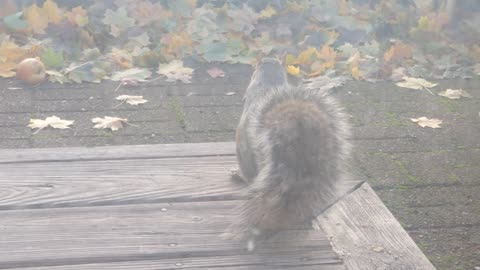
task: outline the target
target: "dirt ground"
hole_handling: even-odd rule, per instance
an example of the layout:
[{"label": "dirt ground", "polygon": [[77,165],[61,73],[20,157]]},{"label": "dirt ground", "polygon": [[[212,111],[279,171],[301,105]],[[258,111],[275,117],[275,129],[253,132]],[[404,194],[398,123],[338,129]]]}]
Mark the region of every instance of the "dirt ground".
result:
[{"label": "dirt ground", "polygon": [[[451,100],[423,91],[400,88],[391,83],[350,82],[334,91],[350,115],[354,133],[355,158],[353,167],[357,173],[366,178],[389,208],[437,268],[447,270],[455,269],[476,270],[480,267],[480,118],[480,79],[439,81],[435,92],[449,88],[463,88],[474,97],[457,100]],[[114,93],[115,83],[62,85],[45,83],[34,88],[22,85],[13,80],[0,80],[0,148],[27,148],[171,143],[229,141],[234,140],[234,129],[242,110],[242,97],[251,73],[249,65],[214,65],[226,71],[226,77],[214,79],[209,77],[205,70],[213,65],[197,66],[192,84],[176,84],[159,81],[134,87],[123,87]],[[76,121],[71,129],[61,130],[46,129],[34,134],[27,126],[30,118],[44,118],[52,115]],[[129,119],[131,124],[116,132],[94,129],[90,119],[105,116],[115,116]],[[115,97],[122,94],[143,95],[149,102],[139,106],[119,105]],[[423,116],[444,120],[441,129],[421,128],[408,119]]]}]

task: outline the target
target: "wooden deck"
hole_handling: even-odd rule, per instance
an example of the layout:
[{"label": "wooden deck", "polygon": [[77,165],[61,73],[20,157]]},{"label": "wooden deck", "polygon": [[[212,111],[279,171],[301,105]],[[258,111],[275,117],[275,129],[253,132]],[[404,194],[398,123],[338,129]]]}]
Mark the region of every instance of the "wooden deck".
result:
[{"label": "wooden deck", "polygon": [[200,144],[125,146],[110,147],[0,150],[0,269],[47,270],[85,269],[120,270],[187,269],[300,269],[419,269],[429,270],[434,268],[382,203],[368,184],[355,181],[348,183],[345,196],[317,220],[321,230],[313,231],[307,240],[293,250],[287,248],[261,249],[251,253],[247,252],[243,243],[226,239],[222,235],[227,227],[236,217],[231,211],[241,200],[240,187],[233,185],[229,178],[230,170],[236,166],[233,143],[206,143]]}]

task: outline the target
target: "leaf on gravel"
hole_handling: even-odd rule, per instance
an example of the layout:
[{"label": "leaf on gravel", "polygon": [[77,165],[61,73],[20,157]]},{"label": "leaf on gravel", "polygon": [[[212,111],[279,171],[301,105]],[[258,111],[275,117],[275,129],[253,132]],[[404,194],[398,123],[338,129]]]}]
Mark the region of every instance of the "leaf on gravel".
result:
[{"label": "leaf on gravel", "polygon": [[135,96],[125,95],[121,95],[117,97],[116,96],[116,100],[122,101],[122,103],[125,102],[131,105],[137,105],[142,104],[148,102],[148,100],[144,99],[143,96]]},{"label": "leaf on gravel", "polygon": [[116,81],[120,81],[127,80],[132,81],[143,82],[147,81],[146,79],[150,77],[152,73],[152,72],[147,69],[137,68],[132,68],[123,71],[119,71],[113,74],[111,78],[111,80]]},{"label": "leaf on gravel", "polygon": [[442,125],[442,120],[441,120],[434,118],[430,119],[426,117],[421,117],[419,118],[411,118],[410,120],[413,122],[418,123],[419,126],[424,127],[437,128],[441,128],[440,125],[441,123]]},{"label": "leaf on gravel", "polygon": [[208,68],[207,72],[212,78],[223,77],[225,77],[225,72],[222,70],[216,67],[214,67],[209,69]]},{"label": "leaf on gravel", "polygon": [[33,129],[39,129],[33,133],[36,133],[45,128],[49,126],[56,129],[65,129],[70,128],[70,126],[75,122],[72,120],[67,120],[59,119],[61,118],[54,116],[50,116],[52,117],[48,117],[44,120],[40,119],[30,119],[30,124],[27,126]]},{"label": "leaf on gravel", "polygon": [[157,73],[161,75],[165,75],[167,77],[166,81],[174,82],[178,80],[182,81],[184,83],[191,83],[192,74],[194,70],[194,69],[186,67],[183,66],[183,61],[178,60],[174,60],[167,64],[160,64]]},{"label": "leaf on gravel", "polygon": [[448,89],[444,91],[438,93],[439,96],[442,96],[451,99],[460,99],[461,97],[465,97],[470,98],[471,96],[470,94],[465,91],[461,89]]},{"label": "leaf on gravel", "polygon": [[104,118],[100,118],[98,117],[91,120],[95,125],[94,128],[99,129],[110,129],[113,131],[119,130],[119,129],[123,128],[123,124],[124,124],[128,123],[128,119],[121,118],[115,117],[105,116]]},{"label": "leaf on gravel", "polygon": [[396,83],[397,86],[405,88],[421,90],[422,89],[427,89],[435,87],[437,85],[436,83],[432,83],[424,79],[420,78],[407,77],[403,77],[404,81]]}]

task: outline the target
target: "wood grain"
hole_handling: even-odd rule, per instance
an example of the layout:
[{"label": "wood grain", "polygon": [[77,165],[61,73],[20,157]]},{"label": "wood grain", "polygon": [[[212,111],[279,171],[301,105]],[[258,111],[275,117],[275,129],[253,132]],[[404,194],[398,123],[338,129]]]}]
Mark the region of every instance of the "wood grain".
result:
[{"label": "wood grain", "polygon": [[210,156],[235,155],[235,144],[232,142],[217,142],[215,143],[201,143],[169,144],[147,145],[106,146],[89,148],[81,147],[59,148],[18,149],[6,149],[0,150],[0,164],[5,163],[38,162],[46,162],[84,160],[104,160],[127,159],[140,159],[178,157],[191,157]]},{"label": "wood grain", "polygon": [[334,248],[343,258],[348,269],[395,269],[430,270],[435,269],[426,257],[394,217],[367,183],[364,183],[361,187],[336,204],[323,215],[318,218],[319,225],[331,239]]},{"label": "wood grain", "polygon": [[[331,250],[330,244],[323,234],[315,232],[305,241],[300,242],[293,250],[285,242],[277,241],[275,245],[252,254],[245,251],[245,242],[229,239],[222,236],[226,229],[237,217],[232,210],[240,202],[236,201],[225,202],[171,203],[157,204],[68,208],[33,210],[20,210],[4,211],[2,215],[0,249],[0,269],[34,266],[52,266],[146,261],[162,259],[169,259],[184,264],[202,264],[210,266],[224,264],[227,270],[234,265],[264,265],[266,260],[273,264],[286,265],[342,265],[337,255]],[[168,269],[166,262],[161,269]],[[233,258],[230,263],[225,256]]]},{"label": "wood grain", "polygon": [[[195,157],[149,159],[105,160],[21,163],[0,164],[0,210],[48,208],[57,207],[77,207],[109,205],[188,201],[210,201],[240,199],[242,186],[234,186],[230,178],[231,169],[236,167],[237,163],[235,156],[205,156],[201,158]],[[353,186],[359,182],[354,180],[347,186]]]}]

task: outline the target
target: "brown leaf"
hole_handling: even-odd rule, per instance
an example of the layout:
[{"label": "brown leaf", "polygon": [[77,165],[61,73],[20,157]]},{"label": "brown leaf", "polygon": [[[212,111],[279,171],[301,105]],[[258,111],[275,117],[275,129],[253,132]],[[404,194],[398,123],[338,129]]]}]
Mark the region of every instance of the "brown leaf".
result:
[{"label": "brown leaf", "polygon": [[398,42],[398,43],[390,47],[390,49],[384,54],[384,58],[386,62],[399,62],[405,59],[411,58],[413,54],[413,50],[411,45],[400,42]]}]

